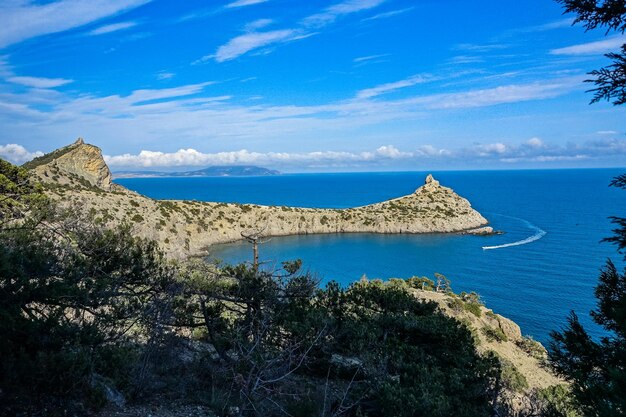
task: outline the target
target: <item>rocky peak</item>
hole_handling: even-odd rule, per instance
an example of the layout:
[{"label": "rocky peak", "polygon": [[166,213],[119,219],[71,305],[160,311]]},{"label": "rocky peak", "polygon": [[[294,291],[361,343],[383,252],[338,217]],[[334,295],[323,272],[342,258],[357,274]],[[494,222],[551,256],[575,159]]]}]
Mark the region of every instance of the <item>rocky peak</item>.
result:
[{"label": "rocky peak", "polygon": [[425,180],[425,181],[424,185],[416,190],[416,193],[422,191],[422,190],[427,191],[432,191],[440,187],[440,185],[439,181],[435,180],[432,174],[428,174]]},{"label": "rocky peak", "polygon": [[439,181],[435,180],[432,174],[428,174],[428,175],[425,180],[425,183],[426,185],[431,184],[435,186],[439,185]]},{"label": "rocky peak", "polygon": [[111,181],[112,175],[102,156],[101,150],[94,145],[86,144],[82,138],[78,138],[74,143],[65,147],[61,148],[34,160],[24,165],[27,168],[32,170],[45,182],[50,182],[50,179],[59,183],[73,183],[77,178],[81,181],[86,181],[91,185],[110,192],[113,185]]}]

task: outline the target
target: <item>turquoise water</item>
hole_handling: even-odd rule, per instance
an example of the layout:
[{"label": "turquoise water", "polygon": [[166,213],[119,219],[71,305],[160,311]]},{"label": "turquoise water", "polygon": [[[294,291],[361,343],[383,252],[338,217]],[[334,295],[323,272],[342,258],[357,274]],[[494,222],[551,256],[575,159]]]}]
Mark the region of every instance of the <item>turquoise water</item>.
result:
[{"label": "turquoise water", "polygon": [[[626,191],[608,187],[610,180],[624,171],[619,169],[586,170],[434,172],[437,179],[471,201],[473,206],[487,217],[495,228],[507,233],[488,237],[449,235],[385,235],[363,234],[294,236],[274,239],[260,247],[261,259],[271,266],[284,260],[300,258],[308,269],[319,277],[322,283],[333,280],[346,284],[357,280],[364,274],[371,278],[431,276],[438,271],[449,278],[455,291],[478,291],[489,307],[519,323],[523,332],[543,341],[547,340],[549,332],[562,326],[569,311],[575,309],[585,324],[591,324],[586,313],[596,306],[593,294],[599,270],[609,257],[623,265],[613,246],[599,241],[611,234],[610,215],[625,215]],[[411,193],[422,184],[426,173],[403,173],[314,174],[286,175],[272,177],[120,179],[118,183],[154,198],[160,198],[337,208],[363,205]],[[252,248],[242,242],[214,247],[211,256],[230,262],[250,261]],[[591,328],[596,336],[600,329]],[[482,247],[497,247],[487,251]]]}]

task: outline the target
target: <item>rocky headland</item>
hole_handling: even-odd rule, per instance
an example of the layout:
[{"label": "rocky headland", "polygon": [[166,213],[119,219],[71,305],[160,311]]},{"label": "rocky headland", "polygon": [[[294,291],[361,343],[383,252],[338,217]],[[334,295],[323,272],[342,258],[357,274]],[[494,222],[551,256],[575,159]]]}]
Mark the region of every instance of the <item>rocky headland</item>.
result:
[{"label": "rocky headland", "polygon": [[190,256],[203,256],[211,245],[242,239],[242,233],[260,233],[264,236],[279,236],[330,233],[385,233],[389,234],[458,233],[489,234],[494,232],[486,219],[466,200],[428,175],[424,184],[412,194],[386,201],[365,206],[345,209],[323,209],[247,204],[232,204],[192,201],[156,200],[140,195],[112,182],[112,175],[102,156],[100,149],[79,139],[75,143],[28,162],[23,166],[31,170],[46,187],[47,194],[62,206],[93,217],[93,221],[112,226],[125,223],[131,224],[138,236],[156,240],[169,257],[181,259]]}]

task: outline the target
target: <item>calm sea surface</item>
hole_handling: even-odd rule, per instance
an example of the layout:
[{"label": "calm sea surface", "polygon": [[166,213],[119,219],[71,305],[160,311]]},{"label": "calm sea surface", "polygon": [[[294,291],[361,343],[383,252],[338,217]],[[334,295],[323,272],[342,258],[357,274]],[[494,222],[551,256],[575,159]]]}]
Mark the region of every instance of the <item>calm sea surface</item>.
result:
[{"label": "calm sea surface", "polygon": [[[626,170],[614,169],[560,170],[435,172],[434,177],[469,200],[475,208],[489,219],[493,227],[507,233],[490,237],[446,235],[382,235],[366,234],[316,235],[275,238],[260,247],[261,259],[272,265],[284,260],[300,258],[306,267],[324,282],[334,280],[347,285],[365,274],[370,278],[432,276],[436,272],[447,275],[455,291],[477,291],[494,311],[514,320],[522,327],[522,332],[545,342],[551,329],[561,328],[570,309],[576,310],[584,324],[592,326],[587,313],[596,306],[593,289],[597,282],[598,273],[607,258],[612,258],[621,268],[624,264],[612,245],[600,241],[611,234],[612,225],[607,218],[612,215],[626,216],[626,191],[607,186],[611,179]],[[368,204],[411,193],[423,183],[426,173],[407,172],[401,173],[307,174],[254,177],[120,179],[115,182],[150,197],[162,199],[193,199],[203,201],[231,202],[328,208],[343,208]],[[211,256],[229,262],[249,261],[252,249],[247,244],[234,243],[213,248]],[[595,335],[601,334],[597,328],[591,327]]]}]

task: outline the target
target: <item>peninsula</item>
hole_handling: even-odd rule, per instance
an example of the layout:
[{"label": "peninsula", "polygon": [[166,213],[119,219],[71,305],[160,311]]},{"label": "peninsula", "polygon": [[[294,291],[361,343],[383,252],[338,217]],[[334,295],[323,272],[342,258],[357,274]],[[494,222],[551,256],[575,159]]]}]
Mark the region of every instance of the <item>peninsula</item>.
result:
[{"label": "peninsula", "polygon": [[384,233],[388,234],[453,233],[492,234],[493,230],[486,219],[466,200],[428,175],[424,184],[412,194],[386,201],[365,206],[345,209],[323,209],[247,204],[234,204],[192,201],[156,200],[141,195],[112,182],[112,175],[98,148],[79,139],[74,143],[24,164],[44,185],[49,196],[59,202],[59,206],[75,211],[77,216],[91,216],[95,222],[112,226],[129,222],[138,236],[156,240],[169,257],[181,259],[190,256],[202,256],[211,245],[239,240],[244,232],[261,231],[266,236],[277,236],[330,233]]}]

